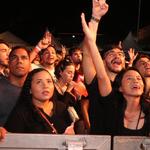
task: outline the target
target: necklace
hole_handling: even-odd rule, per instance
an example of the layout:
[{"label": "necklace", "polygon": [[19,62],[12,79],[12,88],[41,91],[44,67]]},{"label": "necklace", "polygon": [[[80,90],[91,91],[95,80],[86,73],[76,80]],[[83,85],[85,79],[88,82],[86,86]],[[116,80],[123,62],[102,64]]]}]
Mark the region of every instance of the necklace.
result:
[{"label": "necklace", "polygon": [[139,123],[141,116],[141,112],[142,114],[141,108],[140,111],[137,122],[136,129],[137,131]]}]

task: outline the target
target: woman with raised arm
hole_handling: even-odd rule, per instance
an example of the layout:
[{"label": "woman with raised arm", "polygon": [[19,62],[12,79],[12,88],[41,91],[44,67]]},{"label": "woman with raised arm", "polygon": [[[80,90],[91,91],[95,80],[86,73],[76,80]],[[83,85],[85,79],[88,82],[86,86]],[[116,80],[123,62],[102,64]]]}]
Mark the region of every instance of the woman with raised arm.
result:
[{"label": "woman with raised arm", "polygon": [[[97,47],[94,34],[96,33],[94,32],[90,21],[88,25],[87,25],[84,14],[82,14],[81,17],[83,30],[85,34],[85,36],[87,47],[89,51],[90,56],[92,59],[96,72],[98,83],[99,92],[101,96],[100,99],[103,103],[103,105],[105,112],[105,125],[106,129],[110,135],[129,135],[142,136],[146,136],[149,134],[150,130],[150,106],[145,100],[142,96],[144,92],[145,84],[143,79],[139,72],[136,69],[132,68],[128,68],[130,69],[123,70],[119,73],[118,74],[114,82],[116,88],[112,89],[110,81],[105,70],[103,62],[101,56]],[[103,0],[99,0],[99,2],[101,1],[100,5],[102,8],[106,6],[104,1]]]}]

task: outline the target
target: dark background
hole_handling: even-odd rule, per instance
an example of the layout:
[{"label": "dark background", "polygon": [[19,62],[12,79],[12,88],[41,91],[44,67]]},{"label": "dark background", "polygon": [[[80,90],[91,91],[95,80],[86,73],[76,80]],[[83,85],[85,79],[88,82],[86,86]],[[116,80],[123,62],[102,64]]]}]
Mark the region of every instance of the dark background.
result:
[{"label": "dark background", "polygon": [[[81,12],[85,13],[87,21],[90,19],[91,13],[91,0],[58,0],[40,1],[42,0],[34,1],[29,1],[22,0],[18,1],[5,1],[6,3],[1,5],[0,14],[1,14],[0,33],[8,30],[10,31],[32,45],[35,45],[41,37],[47,27],[53,33],[55,37],[59,37],[63,41],[67,37],[71,39],[73,34],[75,36],[74,40],[82,35],[82,31],[80,17]],[[106,36],[111,39],[118,40],[118,39],[123,40],[127,35],[131,31],[135,33],[141,28],[150,24],[150,14],[148,4],[148,0],[106,0],[109,5],[109,12],[103,18],[100,26],[98,32],[98,34]]]}]

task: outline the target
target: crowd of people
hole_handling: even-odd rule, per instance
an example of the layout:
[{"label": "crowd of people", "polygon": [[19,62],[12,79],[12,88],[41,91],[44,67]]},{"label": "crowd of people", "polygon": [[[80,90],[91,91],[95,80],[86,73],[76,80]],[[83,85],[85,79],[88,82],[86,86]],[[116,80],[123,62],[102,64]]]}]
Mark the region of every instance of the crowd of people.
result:
[{"label": "crowd of people", "polygon": [[126,57],[120,41],[113,43],[109,43],[103,47],[102,51],[98,48],[96,41],[98,28],[102,18],[109,11],[109,5],[103,0],[92,0],[92,14],[91,20],[87,23],[85,19],[85,14],[81,13],[81,22],[84,35],[83,41],[78,45],[68,48],[60,44],[59,47],[55,42],[51,33],[47,30],[41,39],[33,49],[29,50],[25,47],[20,46],[10,47],[6,41],[0,40],[0,137],[4,139],[6,132],[19,133],[39,133],[62,134],[86,134],[109,135],[113,136],[117,135],[150,136],[150,59],[149,55],[135,52],[132,48],[128,51],[130,60],[127,64]]}]

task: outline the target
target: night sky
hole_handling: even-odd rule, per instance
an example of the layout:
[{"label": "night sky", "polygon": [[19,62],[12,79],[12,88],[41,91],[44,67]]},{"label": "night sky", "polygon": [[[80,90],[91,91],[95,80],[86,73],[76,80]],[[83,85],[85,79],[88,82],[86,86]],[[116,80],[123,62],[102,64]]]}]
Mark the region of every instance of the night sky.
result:
[{"label": "night sky", "polygon": [[[91,0],[62,0],[64,1],[49,0],[49,2],[45,1],[37,1],[33,4],[34,0],[31,5],[31,3],[27,1],[21,0],[15,4],[14,1],[9,1],[2,5],[0,10],[1,16],[0,31],[1,33],[8,30],[12,32],[27,42],[33,45],[36,44],[41,37],[47,26],[51,32],[56,36],[67,35],[69,36],[71,33],[79,35],[83,33],[82,32],[80,17],[81,12],[84,12],[88,21],[90,19],[91,11]],[[121,39],[125,38],[129,31],[133,31],[136,32],[137,28],[138,18],[139,20],[139,27],[141,28],[145,26],[150,24],[150,15],[148,6],[148,1],[146,0],[106,0],[109,5],[109,12],[103,18],[101,24],[99,28],[98,33],[103,34],[115,39]],[[139,2],[141,2],[140,8],[139,6]],[[140,15],[138,14],[140,10]]]}]

